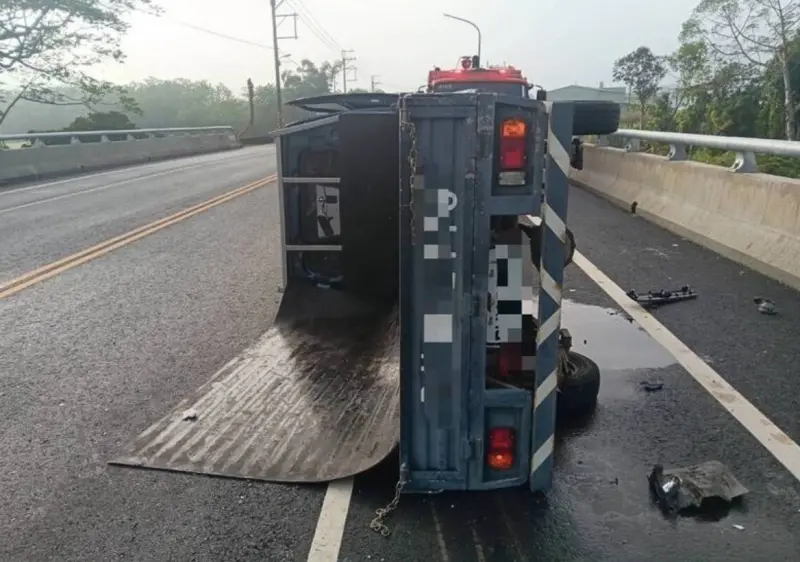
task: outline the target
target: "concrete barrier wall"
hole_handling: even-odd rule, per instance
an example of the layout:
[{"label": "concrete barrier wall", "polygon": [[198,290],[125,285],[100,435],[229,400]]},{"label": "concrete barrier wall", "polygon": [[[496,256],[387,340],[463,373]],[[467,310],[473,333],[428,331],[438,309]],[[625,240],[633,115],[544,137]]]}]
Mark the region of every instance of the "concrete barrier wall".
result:
[{"label": "concrete barrier wall", "polygon": [[118,141],[75,144],[8,150],[0,150],[0,184],[27,179],[31,179],[148,162],[152,161],[226,150],[242,146],[232,133],[212,133],[199,135],[175,136]]},{"label": "concrete barrier wall", "polygon": [[636,213],[690,240],[705,246],[722,255],[800,290],[800,181],[763,174],[738,174],[721,167],[692,162],[671,162],[660,156],[640,153],[628,153],[619,149],[586,145],[584,155],[584,171],[571,170],[570,178],[573,182],[598,194],[627,209],[636,201]]}]

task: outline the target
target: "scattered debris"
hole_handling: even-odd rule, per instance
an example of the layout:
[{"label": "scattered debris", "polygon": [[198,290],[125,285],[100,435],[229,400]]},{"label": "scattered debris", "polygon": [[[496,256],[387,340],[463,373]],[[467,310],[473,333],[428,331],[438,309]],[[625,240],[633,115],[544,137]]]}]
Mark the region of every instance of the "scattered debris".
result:
[{"label": "scattered debris", "polygon": [[775,303],[771,300],[760,297],[755,297],[753,300],[756,305],[758,305],[758,311],[763,314],[770,315],[776,315]]},{"label": "scattered debris", "polygon": [[696,292],[688,286],[682,286],[679,290],[673,291],[662,290],[656,291],[650,291],[645,295],[638,294],[635,290],[631,290],[626,293],[628,297],[637,302],[645,308],[652,309],[665,304],[686,300],[694,299],[698,296]]},{"label": "scattered debris", "polygon": [[700,508],[705,500],[713,498],[721,499],[729,503],[735,499],[748,493],[747,489],[740,483],[725,465],[718,461],[710,461],[690,467],[665,470],[662,465],[655,465],[648,479],[651,490],[654,494],[662,510],[666,513],[677,513],[691,507]]},{"label": "scattered debris", "polygon": [[646,381],[641,381],[640,384],[646,392],[653,392],[662,390],[664,385],[663,383],[657,383]]},{"label": "scattered debris", "polygon": [[185,421],[195,421],[197,420],[199,415],[197,411],[198,410],[196,410],[192,408],[185,411],[182,416],[182,420]]},{"label": "scattered debris", "polygon": [[738,530],[742,531],[746,528],[743,526],[738,524],[734,524],[733,527]]}]

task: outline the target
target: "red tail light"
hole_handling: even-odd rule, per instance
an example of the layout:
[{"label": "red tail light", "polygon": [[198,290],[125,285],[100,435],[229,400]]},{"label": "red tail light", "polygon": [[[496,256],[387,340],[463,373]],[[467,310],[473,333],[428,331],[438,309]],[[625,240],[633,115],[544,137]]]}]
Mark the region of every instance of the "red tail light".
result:
[{"label": "red tail light", "polygon": [[528,146],[527,140],[528,136],[528,127],[526,122],[520,119],[511,118],[504,120],[501,124],[499,147],[498,153],[499,167],[498,181],[500,185],[513,186],[526,185],[527,152]]},{"label": "red tail light", "polygon": [[526,164],[526,147],[527,125],[524,121],[517,119],[506,119],[501,126],[500,151],[500,162],[502,170],[506,171],[521,170],[525,168]]},{"label": "red tail light", "polygon": [[491,428],[489,434],[489,444],[487,456],[487,463],[489,467],[495,470],[507,470],[513,467],[515,458],[515,431],[511,428],[505,427]]}]

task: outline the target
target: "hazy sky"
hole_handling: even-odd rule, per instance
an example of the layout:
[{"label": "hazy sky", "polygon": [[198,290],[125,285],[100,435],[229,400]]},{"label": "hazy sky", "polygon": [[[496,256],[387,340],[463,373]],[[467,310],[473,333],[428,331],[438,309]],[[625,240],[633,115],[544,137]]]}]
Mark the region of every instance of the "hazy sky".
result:
[{"label": "hazy sky", "polygon": [[[415,88],[425,83],[427,71],[434,65],[454,66],[459,56],[476,52],[476,32],[465,24],[441,17],[444,11],[472,20],[480,26],[483,34],[483,60],[492,63],[506,62],[522,69],[530,81],[550,89],[574,83],[597,86],[600,81],[610,84],[612,61],[644,44],[660,55],[675,50],[681,25],[700,0],[674,0],[670,3],[625,0],[284,0],[279,13],[298,12],[298,39],[280,41],[280,50],[296,61],[306,57],[316,62],[340,57],[339,48],[353,49],[358,71],[357,86],[368,87],[371,75],[378,75],[384,89]],[[123,45],[129,58],[124,65],[105,65],[100,71],[101,77],[118,81],[138,80],[148,76],[163,78],[182,77],[224,82],[238,91],[250,76],[256,83],[273,82],[272,50],[231,40],[189,27],[196,26],[265,46],[272,45],[269,0],[159,0],[166,13],[161,19],[138,13],[131,19],[133,26]],[[292,21],[287,19],[280,28],[278,35],[292,35]]]}]

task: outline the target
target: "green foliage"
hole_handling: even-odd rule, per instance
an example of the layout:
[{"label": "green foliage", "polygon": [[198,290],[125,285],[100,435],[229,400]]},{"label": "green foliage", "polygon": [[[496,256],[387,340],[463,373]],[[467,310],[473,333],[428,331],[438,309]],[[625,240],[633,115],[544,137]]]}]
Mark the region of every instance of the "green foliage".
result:
[{"label": "green foliage", "polygon": [[84,117],[76,118],[64,131],[99,131],[122,130],[130,130],[136,128],[134,123],[130,121],[129,117],[123,113],[116,111],[102,113],[98,112],[91,113]]},{"label": "green foliage", "polygon": [[639,102],[642,124],[643,126],[647,104],[651,102],[656,95],[661,82],[666,75],[667,70],[660,57],[655,56],[649,47],[643,46],[615,61],[612,72],[614,79],[627,85]]},{"label": "green foliage", "polygon": [[[111,111],[85,113],[84,106],[44,106],[21,100],[6,122],[8,132],[72,130],[99,130],[230,125],[241,131],[247,129],[247,135],[260,136],[277,127],[277,98],[274,84],[252,85],[253,103],[253,123],[250,125],[249,86],[244,83],[241,91],[235,92],[223,84],[179,78],[171,80],[149,78],[143,81],[126,85],[125,89],[140,111],[132,112],[111,97],[100,101],[111,106]],[[304,59],[297,68],[288,70],[282,74],[282,99],[284,103],[298,98],[330,93],[333,88],[333,78],[337,70],[336,65],[326,62],[318,64]],[[303,117],[307,112],[284,105],[283,118],[285,123]],[[62,95],[76,95],[73,91],[65,90]]]},{"label": "green foliage", "polygon": [[124,55],[120,49],[120,42],[128,28],[125,18],[132,10],[151,7],[151,0],[3,0],[0,4],[0,87],[20,86],[10,95],[0,98],[0,124],[18,102],[25,100],[38,104],[94,106],[113,96],[118,103],[134,113],[137,109],[133,101],[122,88],[109,82],[93,78],[88,72],[91,67],[105,60],[124,61]]},{"label": "green foliage", "polygon": [[[669,94],[659,93],[649,98],[646,105],[622,115],[621,128],[641,127],[648,129],[713,135],[784,139],[798,139],[797,113],[800,108],[800,17],[800,0],[783,0],[780,4],[758,0],[702,0],[682,28],[680,48],[663,58],[676,88]],[[791,177],[800,177],[800,159],[758,154],[759,167],[762,172]],[[734,154],[706,149],[692,148],[689,153],[692,159],[712,164],[730,166],[736,158]],[[655,145],[646,148],[655,153],[666,154],[668,147]],[[630,60],[640,49],[619,60]],[[615,73],[620,67],[618,60],[614,67]],[[783,9],[783,19],[776,10]],[[646,60],[646,53],[638,58]]]}]

